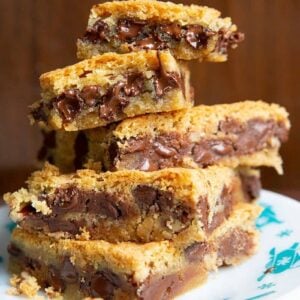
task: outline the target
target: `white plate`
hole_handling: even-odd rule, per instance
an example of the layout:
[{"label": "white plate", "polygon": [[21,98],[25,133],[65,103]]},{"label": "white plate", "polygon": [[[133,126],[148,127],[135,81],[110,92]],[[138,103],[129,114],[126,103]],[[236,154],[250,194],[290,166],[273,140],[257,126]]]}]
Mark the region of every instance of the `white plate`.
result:
[{"label": "white plate", "polygon": [[[293,200],[284,196],[268,191],[263,191],[259,202],[265,208],[257,221],[257,225],[261,232],[261,242],[259,252],[249,260],[239,266],[222,268],[219,272],[212,274],[206,284],[185,294],[178,298],[178,300],[237,300],[276,299],[300,299],[300,204]],[[14,225],[7,217],[8,212],[6,207],[0,207],[0,235],[1,239],[0,248],[0,299],[20,299],[20,297],[12,297],[7,295],[6,292],[9,287],[8,281],[9,277],[6,271],[7,258],[6,249],[9,239],[10,232]],[[270,272],[265,274],[265,270],[270,270]]]}]

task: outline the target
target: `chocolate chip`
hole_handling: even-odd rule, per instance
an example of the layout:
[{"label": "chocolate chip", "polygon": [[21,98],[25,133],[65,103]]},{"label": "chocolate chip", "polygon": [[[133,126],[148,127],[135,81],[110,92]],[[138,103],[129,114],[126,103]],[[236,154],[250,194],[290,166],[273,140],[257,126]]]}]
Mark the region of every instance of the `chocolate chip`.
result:
[{"label": "chocolate chip", "polygon": [[114,291],[117,288],[121,285],[121,281],[117,275],[108,270],[103,270],[99,272],[98,272],[93,275],[92,276],[90,284],[91,295],[94,297],[102,297],[106,299],[110,299],[113,297]]},{"label": "chocolate chip", "polygon": [[54,104],[57,109],[65,122],[70,122],[79,114],[82,109],[83,105],[83,101],[80,97],[79,95],[79,91],[74,89],[70,89],[72,90],[68,90],[58,97]]},{"label": "chocolate chip", "polygon": [[177,154],[176,150],[170,147],[164,145],[158,142],[154,142],[153,144],[155,152],[158,154],[163,157],[167,157],[168,158],[173,156]]},{"label": "chocolate chip", "polygon": [[174,72],[166,72],[162,69],[160,69],[160,71],[156,73],[156,74],[153,79],[154,80],[154,84],[157,98],[158,97],[162,97],[163,96],[169,91],[176,88],[181,88],[182,84],[181,78],[179,74]]},{"label": "chocolate chip", "polygon": [[195,262],[203,260],[205,254],[208,253],[209,247],[209,245],[205,242],[195,242],[186,248],[184,252],[185,254],[186,259],[190,262]]},{"label": "chocolate chip", "polygon": [[156,202],[157,196],[157,190],[150,186],[144,185],[138,185],[133,191],[132,193],[134,198],[138,205],[141,210],[147,210]]},{"label": "chocolate chip", "polygon": [[55,213],[59,213],[68,212],[72,211],[72,209],[77,209],[79,204],[80,204],[80,195],[79,191],[76,187],[72,186],[71,186],[67,188],[57,188],[54,193],[53,195],[54,196],[47,199],[48,205],[52,208]]},{"label": "chocolate chip", "polygon": [[195,145],[192,151],[193,156],[195,161],[196,162],[200,165],[205,167],[211,165],[225,156],[229,156],[233,155],[234,151],[231,140],[227,139],[221,140],[204,140],[196,144]]},{"label": "chocolate chip", "polygon": [[60,275],[62,280],[66,283],[70,284],[72,283],[76,283],[78,279],[78,274],[74,266],[68,257],[65,257],[62,264],[60,271]]},{"label": "chocolate chip", "polygon": [[142,92],[144,84],[145,79],[144,79],[143,75],[138,73],[133,73],[135,74],[129,74],[127,77],[126,81],[126,85],[124,86],[124,90],[125,94],[129,97],[133,97],[138,96]]},{"label": "chocolate chip", "polygon": [[181,39],[182,35],[182,29],[179,23],[171,23],[169,24],[163,24],[158,27],[158,34],[157,36],[160,41],[166,42],[172,40],[170,39],[174,39],[178,41]]},{"label": "chocolate chip", "polygon": [[84,39],[88,40],[93,43],[97,43],[101,41],[106,41],[108,40],[109,28],[108,24],[107,24],[101,20],[99,20],[95,22],[91,28],[87,29],[87,30],[84,36]]},{"label": "chocolate chip", "polygon": [[96,106],[96,105],[100,98],[99,86],[95,85],[87,85],[89,86],[85,86],[80,93],[80,96],[84,101],[87,105],[87,106],[92,107]]},{"label": "chocolate chip", "polygon": [[18,257],[21,255],[22,255],[22,250],[13,243],[12,242],[8,245],[7,249],[8,253],[13,256]]},{"label": "chocolate chip", "polygon": [[137,21],[129,19],[120,19],[118,22],[117,28],[118,38],[119,39],[122,41],[130,42],[140,34],[143,28],[146,23],[145,21]]},{"label": "chocolate chip", "polygon": [[87,203],[87,211],[91,213],[99,214],[103,216],[109,217],[113,219],[117,219],[121,217],[122,217],[123,213],[125,215],[127,214],[118,207],[118,203],[119,199],[115,196],[108,193],[103,192],[95,193],[91,192],[89,195],[85,195],[85,197],[90,200]]}]

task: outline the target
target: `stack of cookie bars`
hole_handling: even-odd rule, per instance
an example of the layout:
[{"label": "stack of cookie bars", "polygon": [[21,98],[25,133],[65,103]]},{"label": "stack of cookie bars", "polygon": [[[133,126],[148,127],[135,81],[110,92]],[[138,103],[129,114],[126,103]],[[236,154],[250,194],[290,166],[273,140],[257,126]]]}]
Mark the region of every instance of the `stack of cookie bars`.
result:
[{"label": "stack of cookie bars", "polygon": [[18,224],[9,247],[11,272],[18,273],[24,270],[36,278],[42,287],[50,287],[62,293],[65,299],[81,299],[87,297],[109,299],[170,299],[205,280],[209,272],[223,265],[234,265],[253,254],[257,248],[258,236],[254,222],[261,209],[253,202],[259,196],[260,178],[257,167],[265,166],[274,167],[281,174],[280,146],[287,138],[290,125],[285,108],[259,101],[248,101],[231,104],[193,107],[193,94],[185,61],[193,60],[219,62],[226,61],[228,49],[236,47],[243,37],[229,18],[221,18],[219,11],[206,7],[177,5],[172,3],[146,0],[111,2],[93,6],[84,38],[78,39],[78,56],[83,61],[71,66],[41,75],[42,100],[31,106],[30,118],[43,128],[44,145],[39,154],[40,159],[47,161],[42,170],[34,173],[27,182],[28,186],[4,197],[10,208],[10,216]]}]

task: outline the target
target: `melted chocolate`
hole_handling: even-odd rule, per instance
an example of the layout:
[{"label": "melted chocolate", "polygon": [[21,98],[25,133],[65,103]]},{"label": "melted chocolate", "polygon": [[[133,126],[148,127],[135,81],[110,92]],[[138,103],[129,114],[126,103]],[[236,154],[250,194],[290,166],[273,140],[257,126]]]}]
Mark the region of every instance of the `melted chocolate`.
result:
[{"label": "melted chocolate", "polygon": [[112,146],[108,148],[111,166],[113,170],[117,164],[120,169],[136,169],[146,171],[152,171],[162,169],[168,167],[175,167],[184,166],[183,159],[190,156],[200,167],[206,167],[214,164],[224,158],[243,155],[247,155],[263,149],[267,146],[272,137],[278,138],[282,142],[287,139],[288,129],[281,123],[277,123],[271,120],[251,119],[247,123],[242,124],[234,120],[227,120],[220,122],[219,129],[221,132],[225,133],[226,137],[207,139],[203,138],[196,142],[191,142],[188,135],[182,135],[175,132],[171,132],[167,134],[161,134],[153,139],[147,136],[127,139],[125,148],[119,149],[118,144],[115,142]]},{"label": "melted chocolate", "polygon": [[[138,96],[143,93],[149,92],[146,87],[146,82],[149,81],[153,82],[156,94],[156,98],[161,98],[170,90],[179,88],[183,89],[183,83],[180,74],[173,72],[165,72],[162,67],[156,71],[152,78],[148,79],[139,73],[133,73],[127,74],[124,79],[119,81],[108,89],[104,95],[101,92],[100,86],[96,85],[92,85],[86,86],[81,90],[73,88],[67,90],[57,97],[51,100],[49,104],[55,107],[65,123],[71,122],[85,109],[89,110],[98,108],[99,112],[99,117],[107,121],[111,122],[118,119],[123,116],[123,111],[130,102],[130,98]],[[32,112],[33,118],[38,121],[46,121],[47,117],[39,113],[40,110],[45,114],[43,110],[46,106],[42,106]]]},{"label": "melted chocolate", "polygon": [[244,34],[237,32],[232,32],[222,29],[218,32],[213,31],[200,25],[195,24],[182,26],[176,22],[172,23],[158,23],[153,20],[145,20],[129,19],[127,18],[118,20],[115,30],[109,29],[109,26],[102,20],[97,21],[93,26],[86,31],[83,39],[93,43],[97,43],[108,42],[114,44],[120,44],[120,42],[125,42],[136,48],[161,50],[174,47],[174,42],[179,43],[184,40],[188,45],[194,49],[201,49],[207,47],[208,40],[211,36],[218,35],[218,39],[215,51],[219,53],[226,53],[229,48],[233,48],[244,39]]}]

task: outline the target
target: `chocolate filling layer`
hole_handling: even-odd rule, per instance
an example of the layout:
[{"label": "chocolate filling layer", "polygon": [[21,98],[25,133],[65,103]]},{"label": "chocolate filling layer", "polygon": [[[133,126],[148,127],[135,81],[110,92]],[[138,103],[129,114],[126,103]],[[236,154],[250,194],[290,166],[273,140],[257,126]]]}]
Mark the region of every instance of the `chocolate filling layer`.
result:
[{"label": "chocolate filling layer", "polygon": [[88,28],[82,40],[95,44],[98,43],[111,43],[114,47],[118,46],[122,43],[130,44],[132,47],[142,49],[150,49],[161,50],[175,47],[184,42],[192,48],[198,50],[207,47],[209,39],[214,36],[217,36],[217,43],[214,51],[221,54],[226,54],[229,48],[235,48],[239,42],[243,41],[244,35],[239,32],[232,32],[228,30],[222,29],[216,32],[197,24],[183,26],[178,23],[157,23],[157,21],[147,20],[148,21],[133,19],[119,19],[116,26],[114,28],[110,28],[104,20],[97,20],[92,27]]},{"label": "chocolate filling layer", "polygon": [[54,107],[59,113],[65,123],[72,122],[82,111],[86,111],[90,112],[97,109],[99,114],[99,118],[111,122],[119,119],[124,115],[123,110],[130,102],[132,97],[135,97],[145,93],[151,92],[153,90],[149,90],[149,82],[153,87],[155,94],[154,98],[159,99],[163,97],[168,91],[175,89],[180,89],[184,90],[184,83],[181,75],[174,72],[166,72],[161,66],[158,70],[154,71],[154,75],[148,79],[142,74],[138,73],[127,74],[124,78],[110,87],[106,92],[102,92],[102,88],[98,85],[92,85],[86,86],[81,90],[74,88],[69,89],[57,97],[52,99],[49,103],[42,102],[39,106],[32,111],[31,114],[36,121],[45,121],[45,112],[41,113],[41,111],[51,109]]},{"label": "chocolate filling layer", "polygon": [[122,195],[115,195],[110,193],[81,190],[73,186],[66,188],[58,188],[53,195],[42,195],[38,198],[42,201],[46,201],[48,206],[52,209],[51,215],[44,215],[36,212],[34,208],[30,205],[25,206],[21,211],[24,217],[22,224],[24,227],[35,228],[35,230],[45,230],[48,232],[66,232],[72,235],[80,234],[80,228],[85,227],[92,232],[94,228],[98,224],[90,224],[88,215],[80,219],[71,217],[77,214],[87,214],[99,218],[99,222],[104,218],[111,220],[127,220],[131,218],[135,218],[139,215],[143,218],[154,213],[158,213],[160,217],[161,227],[167,229],[167,221],[171,218],[181,222],[181,228],[176,230],[182,230],[190,224],[193,213],[192,208],[176,203],[172,192],[163,191],[147,185],[137,185],[132,192],[133,202],[127,202],[122,200]]},{"label": "chocolate filling layer", "polygon": [[[29,257],[24,254],[22,250],[12,243],[8,246],[8,251],[12,258],[20,264],[22,268],[38,278],[40,284],[44,287],[52,286],[57,291],[64,292],[68,284],[74,284],[78,285],[80,292],[84,295],[92,297],[101,297],[105,299],[113,299],[117,291],[121,290],[135,298],[146,300],[159,299],[170,299],[176,295],[184,286],[194,278],[200,276],[201,267],[197,264],[193,264],[193,262],[201,262],[204,256],[213,250],[207,243],[201,243],[201,247],[196,243],[186,249],[188,265],[180,271],[163,276],[156,275],[148,277],[144,282],[135,283],[133,278],[118,274],[107,268],[96,270],[91,266],[84,269],[77,269],[71,262],[70,258],[66,256],[61,258],[61,265],[45,265],[45,263]],[[195,251],[196,247],[199,250]]]},{"label": "chocolate filling layer", "polygon": [[197,142],[191,141],[188,134],[180,134],[176,132],[172,132],[158,135],[154,138],[147,136],[143,136],[123,141],[118,141],[119,143],[123,142],[127,145],[120,149],[117,142],[111,142],[108,149],[111,167],[112,171],[116,168],[121,169],[134,169],[146,171],[153,171],[169,167],[176,167],[184,165],[183,160],[186,156],[190,158],[201,167],[206,167],[212,165],[225,158],[236,156],[247,155],[263,149],[268,146],[271,138],[277,138],[282,142],[286,141],[288,136],[288,130],[283,123],[278,123],[272,120],[264,120],[256,118],[250,120],[244,124],[234,120],[225,120],[220,122],[219,127],[219,132],[225,136],[221,138],[202,138]]},{"label": "chocolate filling layer", "polygon": [[[200,198],[196,207],[190,207],[177,202],[171,192],[160,190],[148,185],[137,185],[132,191],[133,202],[127,202],[122,200],[122,196],[104,192],[98,192],[85,190],[81,190],[73,186],[66,188],[58,188],[53,195],[40,195],[39,200],[48,202],[47,204],[52,210],[51,215],[44,215],[36,212],[34,208],[30,205],[25,206],[21,211],[24,218],[21,225],[25,228],[49,232],[64,232],[74,236],[80,233],[81,228],[85,227],[90,233],[91,239],[97,238],[94,233],[99,234],[99,227],[104,218],[111,220],[129,221],[140,216],[137,222],[141,222],[145,218],[157,214],[159,223],[162,230],[169,231],[176,235],[188,227],[197,213],[203,225],[203,229],[206,233],[210,234],[230,216],[234,205],[238,200],[234,198],[235,180],[231,186],[224,188],[220,196],[216,205],[223,208],[213,215],[211,220],[208,220],[210,209],[206,198]],[[246,201],[252,201],[257,195],[260,188],[259,178],[252,176],[243,175],[241,178],[243,190]],[[177,226],[169,228],[169,223],[175,219]],[[99,223],[90,222],[90,219],[96,217]],[[255,182],[255,190],[251,185],[245,184],[249,182]],[[87,214],[83,217],[77,217],[81,214]]]}]

